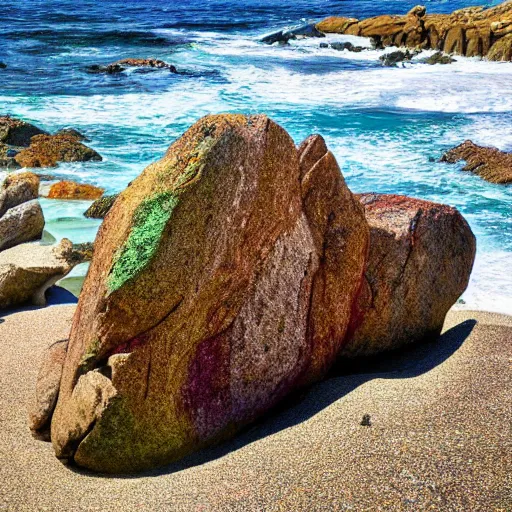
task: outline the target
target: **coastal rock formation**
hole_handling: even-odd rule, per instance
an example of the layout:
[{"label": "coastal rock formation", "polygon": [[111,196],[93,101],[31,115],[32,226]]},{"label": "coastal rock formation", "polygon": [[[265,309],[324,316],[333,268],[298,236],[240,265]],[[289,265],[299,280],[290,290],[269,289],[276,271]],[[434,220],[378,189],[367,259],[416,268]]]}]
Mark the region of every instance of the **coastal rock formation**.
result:
[{"label": "coastal rock formation", "polygon": [[100,197],[100,198],[95,200],[91,206],[85,211],[84,216],[88,218],[103,219],[112,207],[119,194],[114,194]]},{"label": "coastal rock formation", "polygon": [[375,194],[364,194],[358,197],[365,208],[366,218],[370,226],[370,254],[363,285],[352,320],[351,333],[341,355],[350,357],[373,355],[430,337],[436,337],[440,334],[447,312],[467,287],[475,256],[476,240],[467,223],[457,210],[448,206],[402,196]]},{"label": "coastal rock formation", "polygon": [[449,53],[454,53],[470,57],[483,56],[491,60],[512,60],[512,2],[508,1],[492,8],[472,7],[458,10],[450,14],[427,14],[425,6],[417,6],[405,15],[399,16],[384,15],[362,20],[343,17],[333,17],[327,18],[316,25],[317,29],[325,33],[338,33],[373,38],[377,47],[402,46],[411,48],[434,49]]},{"label": "coastal rock formation", "polygon": [[18,163],[23,167],[35,168],[56,166],[58,162],[76,162],[101,161],[102,157],[94,150],[86,146],[77,140],[75,136],[66,135],[36,135],[31,140],[30,146],[20,151],[15,158]]},{"label": "coastal rock formation", "polygon": [[204,117],[171,146],[162,160],[150,166],[120,195],[101,227],[95,245],[95,254],[77,307],[51,429],[51,439],[58,457],[98,471],[127,472],[165,464],[199,448],[234,434],[240,427],[257,418],[296,387],[322,377],[333,362],[345,338],[352,308],[364,273],[369,234],[362,207],[346,187],[333,156],[319,137],[308,140],[297,150],[287,132],[264,116],[221,115]]},{"label": "coastal rock formation", "polygon": [[455,163],[462,160],[466,161],[466,166],[461,170],[473,172],[482,178],[492,183],[505,184],[512,182],[512,154],[501,151],[493,147],[484,147],[476,145],[472,141],[468,140],[445,153],[441,159],[442,162]]},{"label": "coastal rock formation", "polygon": [[25,172],[27,173],[12,174],[5,179],[0,189],[0,218],[11,208],[15,207],[21,204],[38,198],[39,194],[39,179],[36,174]]},{"label": "coastal rock formation", "polygon": [[38,200],[32,200],[18,205],[7,210],[0,219],[0,251],[3,251],[19,244],[41,238],[45,223],[43,213]]},{"label": "coastal rock formation", "polygon": [[19,151],[16,149],[5,144],[0,142],[0,167],[9,170],[15,170],[21,168],[17,161],[16,163],[15,157]]},{"label": "coastal rock formation", "polygon": [[52,185],[48,191],[47,198],[52,199],[77,200],[86,200],[97,199],[101,197],[104,191],[104,189],[92,185],[82,184],[67,180],[58,182]]},{"label": "coastal rock formation", "polygon": [[0,116],[0,143],[3,143],[7,145],[18,147],[26,147],[30,145],[31,138],[36,135],[46,135],[46,132],[27,122],[10,116]]},{"label": "coastal rock formation", "polygon": [[77,130],[73,128],[69,127],[58,130],[55,134],[56,135],[63,135],[71,137],[80,142],[89,142],[91,141],[87,137]]},{"label": "coastal rock formation", "polygon": [[65,239],[57,246],[45,246],[34,244],[22,244],[4,251],[0,252],[0,309],[11,307],[29,302],[33,304],[42,306],[46,305],[45,293],[48,288],[65,275],[73,268],[74,264],[67,260],[67,255],[72,249],[72,243]]},{"label": "coastal rock formation", "polygon": [[177,70],[175,66],[158,59],[149,59],[128,58],[106,65],[93,65],[88,68],[88,72],[94,74],[104,73],[107,74],[115,74],[120,73],[131,67],[143,68],[156,70],[161,69],[167,69],[172,73],[177,73]]}]

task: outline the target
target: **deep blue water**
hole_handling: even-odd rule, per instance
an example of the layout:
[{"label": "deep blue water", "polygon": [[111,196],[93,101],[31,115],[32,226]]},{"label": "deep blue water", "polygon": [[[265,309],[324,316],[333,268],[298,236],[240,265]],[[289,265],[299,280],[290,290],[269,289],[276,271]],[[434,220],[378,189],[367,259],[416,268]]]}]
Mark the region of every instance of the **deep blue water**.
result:
[{"label": "deep blue water", "polygon": [[[256,42],[262,34],[304,21],[317,20],[329,15],[364,17],[378,14],[407,12],[418,1],[271,0],[235,1],[207,0],[167,1],[77,1],[7,0],[0,10],[0,57],[9,67],[0,71],[0,112],[21,116],[52,131],[64,126],[74,126],[92,138],[91,145],[106,158],[103,163],[62,165],[54,174],[104,186],[108,192],[119,191],[150,162],[160,157],[172,141],[203,114],[226,111],[265,112],[284,126],[298,142],[314,131],[323,134],[336,155],[349,186],[355,191],[397,192],[455,205],[468,219],[478,238],[478,256],[472,282],[464,298],[468,307],[512,312],[512,187],[489,184],[455,166],[435,163],[444,150],[467,139],[512,151],[512,65],[460,58],[453,66],[428,66],[418,63],[395,69],[381,68],[378,59],[382,52],[370,51],[357,54],[319,48],[319,40],[296,41],[289,47],[269,47]],[[43,200],[48,230],[55,237],[67,236],[75,242],[93,240],[99,223],[81,217],[88,203]],[[147,74],[131,72],[116,76],[89,75],[87,65],[108,63],[124,57],[156,57],[174,64],[182,74],[174,75],[164,71]],[[426,2],[429,12],[447,12],[469,5],[481,5],[478,0]],[[345,39],[334,35],[329,40]]]}]

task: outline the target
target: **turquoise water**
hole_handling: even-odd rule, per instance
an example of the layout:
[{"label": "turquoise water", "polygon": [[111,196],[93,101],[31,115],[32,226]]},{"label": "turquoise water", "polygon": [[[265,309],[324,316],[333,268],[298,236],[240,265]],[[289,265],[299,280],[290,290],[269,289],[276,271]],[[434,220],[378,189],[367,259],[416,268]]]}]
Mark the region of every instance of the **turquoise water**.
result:
[{"label": "turquoise water", "polygon": [[[450,166],[436,162],[446,149],[466,139],[512,151],[512,65],[461,58],[451,66],[428,66],[415,61],[404,68],[381,68],[378,59],[382,51],[351,53],[319,48],[320,40],[295,41],[288,47],[269,47],[256,42],[261,35],[305,19],[320,19],[329,14],[365,16],[387,12],[405,13],[415,2],[391,1],[385,2],[320,0],[235,2],[215,1],[158,2],[82,2],[78,7],[68,0],[49,2],[29,0],[24,3],[8,1],[0,16],[4,30],[0,34],[3,52],[0,59],[10,66],[0,72],[0,112],[21,116],[51,131],[71,125],[89,136],[92,146],[104,156],[104,162],[61,165],[54,173],[60,178],[70,178],[104,187],[108,193],[120,191],[151,162],[161,157],[171,142],[203,114],[225,112],[267,113],[288,130],[297,143],[314,131],[323,134],[333,150],[351,190],[401,193],[454,205],[466,216],[478,238],[478,257],[470,286],[463,298],[467,307],[512,313],[512,186],[491,185],[472,174],[460,172],[461,165]],[[100,222],[83,218],[82,214],[90,203],[42,200],[48,232],[57,238],[67,237],[76,242],[93,241]],[[91,76],[84,71],[87,64],[108,63],[119,58],[152,56],[173,63],[183,74],[129,72],[121,76]],[[475,2],[428,2],[430,12],[447,12]],[[87,269],[81,265],[73,273],[82,275]],[[353,39],[332,36],[326,41]]]}]

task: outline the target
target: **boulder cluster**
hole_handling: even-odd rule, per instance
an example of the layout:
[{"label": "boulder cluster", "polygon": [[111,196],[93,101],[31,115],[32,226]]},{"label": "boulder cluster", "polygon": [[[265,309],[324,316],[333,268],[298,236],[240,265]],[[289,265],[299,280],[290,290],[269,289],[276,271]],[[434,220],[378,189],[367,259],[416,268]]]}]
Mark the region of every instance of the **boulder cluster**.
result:
[{"label": "boulder cluster", "polygon": [[74,266],[86,258],[77,253],[70,241],[65,239],[55,246],[46,246],[29,242],[41,239],[45,223],[42,209],[38,200],[39,178],[33,173],[23,173],[8,176],[0,188],[0,309],[12,307],[29,302],[40,306],[46,303],[45,294],[46,290],[70,271]]},{"label": "boulder cluster", "polygon": [[123,72],[130,68],[137,68],[148,71],[165,69],[174,74],[178,73],[176,67],[161,60],[151,58],[147,59],[135,58],[127,58],[105,65],[100,65],[96,64],[88,67],[87,71],[92,74],[118,74]]},{"label": "boulder cluster", "polygon": [[248,116],[231,114],[204,117],[172,144],[163,158],[145,169],[116,199],[98,232],[92,261],[75,314],[69,340],[50,348],[42,365],[29,424],[36,438],[50,439],[58,458],[92,470],[113,473],[132,472],[163,465],[228,437],[269,410],[291,392],[323,378],[336,359],[375,354],[440,334],[446,312],[467,287],[475,253],[475,238],[463,217],[451,207],[405,197],[369,194],[354,196],[347,186],[337,163],[320,135],[311,136],[297,148],[286,131],[264,115]]},{"label": "boulder cluster", "polygon": [[31,168],[54,167],[60,162],[76,162],[101,161],[102,157],[94,150],[84,145],[81,141],[86,138],[74,129],[64,129],[52,135],[37,127],[23,120],[9,116],[0,116],[0,168],[15,169],[23,167]]},{"label": "boulder cluster", "polygon": [[493,147],[484,147],[476,145],[472,141],[468,140],[445,153],[441,159],[442,162],[455,163],[464,160],[466,163],[462,170],[472,172],[492,183],[503,184],[512,183],[512,154],[505,152]]},{"label": "boulder cluster", "polygon": [[427,14],[425,6],[416,6],[404,16],[384,15],[362,20],[344,17],[328,17],[315,26],[321,33],[337,33],[372,38],[376,47],[382,48],[392,46],[439,50],[449,54],[453,53],[470,57],[481,56],[494,61],[512,61],[512,2],[508,1],[494,7],[486,9],[482,7],[471,7],[458,10],[450,14]]}]

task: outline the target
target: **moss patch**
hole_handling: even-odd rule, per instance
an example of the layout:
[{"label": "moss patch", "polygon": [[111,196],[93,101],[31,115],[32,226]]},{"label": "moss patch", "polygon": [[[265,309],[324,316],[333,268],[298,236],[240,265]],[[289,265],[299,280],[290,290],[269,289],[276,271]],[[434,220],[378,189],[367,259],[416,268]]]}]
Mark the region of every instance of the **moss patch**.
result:
[{"label": "moss patch", "polygon": [[156,195],[142,202],[137,208],[134,215],[134,224],[128,237],[116,256],[107,283],[108,288],[112,292],[122,287],[126,282],[139,274],[149,263],[157,251],[162,234],[169,219],[178,202],[177,196],[170,192],[164,192]]}]

